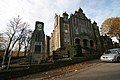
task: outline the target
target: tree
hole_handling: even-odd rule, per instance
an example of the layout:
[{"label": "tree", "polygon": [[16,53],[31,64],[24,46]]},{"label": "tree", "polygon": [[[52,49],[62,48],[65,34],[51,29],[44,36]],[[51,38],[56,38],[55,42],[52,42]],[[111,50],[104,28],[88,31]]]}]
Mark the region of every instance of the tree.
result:
[{"label": "tree", "polygon": [[32,30],[28,29],[29,30],[26,30],[22,39],[23,40],[24,50],[24,55],[25,57],[28,51],[29,53],[30,47],[31,38],[32,34]]},{"label": "tree", "polygon": [[6,44],[6,40],[4,36],[3,37],[3,33],[0,33],[0,50],[4,50],[6,46],[5,42]]},{"label": "tree", "polygon": [[7,32],[5,32],[5,33],[8,38],[8,44],[4,54],[3,60],[2,64],[4,64],[5,61],[8,62],[10,58],[11,53],[17,42],[23,38],[24,33],[28,26],[28,24],[24,22],[22,22],[21,18],[19,16],[17,18],[13,18],[13,19],[9,21],[11,22],[7,25],[8,27],[7,28]]},{"label": "tree", "polygon": [[117,18],[109,18],[105,20],[102,24],[101,28],[101,32],[102,34],[106,34],[112,37],[117,37],[117,38],[120,43],[120,17],[115,17]]},{"label": "tree", "polygon": [[19,55],[21,51],[21,48],[23,52],[24,50],[24,55],[25,57],[28,51],[29,53],[30,47],[30,43],[32,34],[32,30],[26,28],[24,31],[24,32],[21,39],[17,41],[19,42],[17,43],[18,49],[17,48],[18,51],[17,55],[19,58]]},{"label": "tree", "polygon": [[22,47],[23,42],[21,37],[20,41],[19,39],[18,42],[18,50],[17,57],[19,57],[20,51]]},{"label": "tree", "polygon": [[1,59],[4,53],[6,45],[6,40],[4,36],[3,37],[3,33],[0,33],[0,59]]}]

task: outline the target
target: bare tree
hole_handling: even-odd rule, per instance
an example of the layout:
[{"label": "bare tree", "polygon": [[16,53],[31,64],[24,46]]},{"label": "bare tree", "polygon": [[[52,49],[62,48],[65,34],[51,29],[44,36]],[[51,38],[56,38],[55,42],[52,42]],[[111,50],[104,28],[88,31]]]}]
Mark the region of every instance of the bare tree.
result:
[{"label": "bare tree", "polygon": [[3,35],[3,33],[0,33],[0,50],[4,50],[5,48],[5,41],[6,41]]},{"label": "bare tree", "polygon": [[11,22],[7,25],[7,27],[8,25],[6,34],[8,38],[8,44],[4,54],[3,61],[2,63],[3,65],[6,60],[8,63],[9,60],[10,54],[11,56],[11,51],[12,51],[16,43],[20,40],[21,40],[27,27],[28,27],[28,24],[24,22],[23,23],[21,19],[19,16],[17,18],[13,18],[13,19],[9,21]]},{"label": "bare tree", "polygon": [[24,47],[24,55],[25,57],[28,51],[29,53],[30,45],[31,38],[32,32],[33,31],[29,29],[25,29],[25,30],[22,37],[18,42],[18,55],[17,53],[18,57],[21,49],[22,48],[23,49]]},{"label": "bare tree", "polygon": [[26,30],[26,31],[23,38],[24,51],[24,55],[25,57],[28,51],[29,54],[30,46],[31,38],[32,34],[32,30],[28,29],[30,30]]},{"label": "bare tree", "polygon": [[18,51],[17,56],[18,58],[22,47],[23,42],[22,39],[22,38],[19,40],[18,41]]}]

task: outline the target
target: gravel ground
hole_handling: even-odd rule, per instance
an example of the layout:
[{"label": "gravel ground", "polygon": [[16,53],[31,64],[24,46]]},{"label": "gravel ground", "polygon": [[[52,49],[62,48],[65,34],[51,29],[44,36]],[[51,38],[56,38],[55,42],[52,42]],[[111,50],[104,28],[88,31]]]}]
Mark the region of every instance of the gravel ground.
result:
[{"label": "gravel ground", "polygon": [[29,75],[22,77],[21,77],[14,79],[11,80],[57,80],[58,77],[63,77],[63,76],[68,74],[68,73],[72,72],[82,69],[86,70],[84,69],[90,69],[88,68],[97,66],[98,62],[99,63],[101,62],[98,60],[93,60],[91,61],[87,61],[77,64],[72,65],[59,68],[50,70],[50,71],[39,73]]}]

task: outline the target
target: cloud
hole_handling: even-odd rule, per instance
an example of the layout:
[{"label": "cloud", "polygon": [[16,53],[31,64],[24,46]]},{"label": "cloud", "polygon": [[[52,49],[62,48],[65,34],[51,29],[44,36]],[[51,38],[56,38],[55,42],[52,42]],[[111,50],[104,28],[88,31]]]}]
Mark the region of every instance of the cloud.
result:
[{"label": "cloud", "polygon": [[116,16],[120,16],[120,5],[119,7],[120,1],[118,0],[85,0],[0,0],[0,23],[2,27],[0,30],[1,32],[4,31],[5,31],[6,25],[9,21],[9,20],[18,15],[20,15],[24,21],[28,22],[31,26],[31,29],[34,30],[35,26],[35,21],[40,21],[44,22],[45,26],[45,34],[50,35],[54,27],[54,16],[56,12],[58,15],[62,15],[62,13],[66,11],[68,14],[72,13],[80,7],[82,8],[87,17],[94,21],[95,20],[98,24],[99,26],[106,17]]},{"label": "cloud", "polygon": [[[96,21],[98,24],[99,27],[105,19],[109,17],[115,17],[120,16],[120,4],[119,6],[120,2],[120,1],[116,0],[108,0],[110,1],[106,0],[82,0],[80,4],[88,18],[89,18]],[[96,17],[97,15],[97,19]]]},{"label": "cloud", "polygon": [[[71,11],[67,9],[69,9],[71,5],[73,5],[77,7],[78,3],[74,2],[77,1],[81,1],[79,0],[72,0],[74,1],[64,0],[65,1],[61,0],[60,1],[56,0],[51,1],[45,0],[41,0],[39,3],[39,0],[35,0],[34,5],[31,5],[34,10],[29,12],[30,15],[32,15],[30,20],[32,21],[30,22],[35,22],[36,20],[43,21],[45,24],[45,32],[47,35],[51,35],[50,34],[52,31],[54,27],[54,17],[56,12],[59,16],[60,15],[64,12],[67,11]],[[31,4],[33,3],[29,1],[31,0],[27,1]],[[71,10],[73,9],[72,7]]]}]

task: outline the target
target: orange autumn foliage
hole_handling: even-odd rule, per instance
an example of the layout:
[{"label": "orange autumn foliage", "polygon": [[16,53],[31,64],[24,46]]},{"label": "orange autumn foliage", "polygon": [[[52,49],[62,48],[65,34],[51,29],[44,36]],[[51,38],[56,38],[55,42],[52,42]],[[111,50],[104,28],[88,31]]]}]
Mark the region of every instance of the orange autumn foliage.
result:
[{"label": "orange autumn foliage", "polygon": [[107,28],[108,32],[107,33],[111,36],[120,37],[120,17],[115,17],[117,18],[109,18],[105,20],[102,24],[101,31],[104,27],[104,29]]}]

